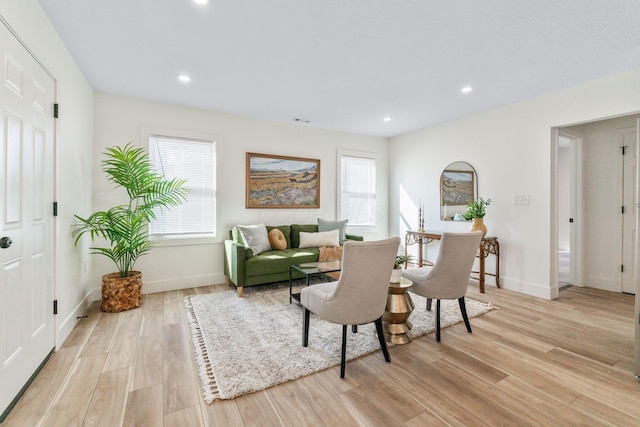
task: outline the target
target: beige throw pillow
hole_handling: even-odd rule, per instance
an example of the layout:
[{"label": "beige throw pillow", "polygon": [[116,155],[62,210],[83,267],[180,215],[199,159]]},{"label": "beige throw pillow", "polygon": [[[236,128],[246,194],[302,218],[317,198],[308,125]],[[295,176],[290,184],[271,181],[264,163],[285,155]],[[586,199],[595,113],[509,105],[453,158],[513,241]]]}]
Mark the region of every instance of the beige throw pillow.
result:
[{"label": "beige throw pillow", "polygon": [[330,246],[335,247],[339,246],[339,230],[336,229],[331,231],[321,232],[300,232],[300,242],[299,247],[302,248],[318,247],[323,246]]},{"label": "beige throw pillow", "polygon": [[285,237],[281,230],[274,228],[268,233],[268,237],[272,250],[279,250],[281,251],[287,249],[287,242]]}]

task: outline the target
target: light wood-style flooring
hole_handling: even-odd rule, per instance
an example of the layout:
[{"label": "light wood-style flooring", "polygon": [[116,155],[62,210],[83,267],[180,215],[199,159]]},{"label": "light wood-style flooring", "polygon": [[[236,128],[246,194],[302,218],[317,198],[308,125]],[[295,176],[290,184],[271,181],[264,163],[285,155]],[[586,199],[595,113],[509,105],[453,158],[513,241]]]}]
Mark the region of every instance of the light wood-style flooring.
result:
[{"label": "light wood-style flooring", "polygon": [[[556,301],[547,301],[488,286],[486,294],[478,294],[477,285],[469,288],[468,297],[489,302],[500,308],[470,320],[474,332],[468,335],[462,323],[443,330],[441,344],[430,333],[409,344],[390,348],[392,363],[385,363],[379,351],[346,364],[346,379],[340,380],[338,367],[237,399],[204,404],[193,360],[189,328],[185,320],[183,299],[187,294],[232,291],[224,285],[147,295],[142,308],[117,314],[101,313],[95,303],[59,350],[51,358],[2,426],[344,426],[599,426],[640,426],[640,384],[632,373],[634,296],[576,287],[564,290]],[[243,369],[244,360],[238,360],[238,371]]]}]

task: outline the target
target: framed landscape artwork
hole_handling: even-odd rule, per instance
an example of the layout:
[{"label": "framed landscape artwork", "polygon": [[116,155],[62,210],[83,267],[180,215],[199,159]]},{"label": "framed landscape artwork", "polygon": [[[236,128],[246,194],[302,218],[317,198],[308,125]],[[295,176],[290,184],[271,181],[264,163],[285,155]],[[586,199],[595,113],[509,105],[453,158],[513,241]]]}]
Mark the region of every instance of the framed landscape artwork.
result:
[{"label": "framed landscape artwork", "polygon": [[442,197],[441,204],[442,206],[449,205],[467,205],[475,200],[474,187],[474,171],[465,171],[445,170],[441,176],[441,193]]},{"label": "framed landscape artwork", "polygon": [[251,153],[246,153],[246,208],[320,208],[320,160],[285,156]]}]

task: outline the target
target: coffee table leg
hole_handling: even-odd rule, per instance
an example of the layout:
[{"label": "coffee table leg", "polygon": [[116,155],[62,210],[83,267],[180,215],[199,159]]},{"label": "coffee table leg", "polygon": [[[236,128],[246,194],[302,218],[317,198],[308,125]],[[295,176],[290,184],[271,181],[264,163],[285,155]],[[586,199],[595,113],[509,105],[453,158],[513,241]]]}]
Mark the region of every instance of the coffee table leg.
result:
[{"label": "coffee table leg", "polygon": [[289,302],[292,303],[292,269],[290,265],[289,272]]}]

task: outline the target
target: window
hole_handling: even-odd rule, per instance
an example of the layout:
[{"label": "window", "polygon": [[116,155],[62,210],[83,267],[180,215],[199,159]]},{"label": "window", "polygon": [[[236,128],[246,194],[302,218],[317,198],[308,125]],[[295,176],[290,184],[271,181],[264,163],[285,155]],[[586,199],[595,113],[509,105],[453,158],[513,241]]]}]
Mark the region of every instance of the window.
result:
[{"label": "window", "polygon": [[156,211],[157,220],[151,222],[149,231],[151,236],[189,237],[204,236],[214,237],[216,228],[216,188],[215,184],[216,166],[215,141],[201,140],[154,135],[149,135],[149,157],[152,164],[158,172],[168,179],[177,178],[186,180],[186,185],[190,190],[187,201],[179,206],[163,211]]},{"label": "window", "polygon": [[339,202],[340,218],[349,220],[349,226],[372,227],[376,225],[376,162],[374,158],[362,155],[340,154],[340,198]]}]

